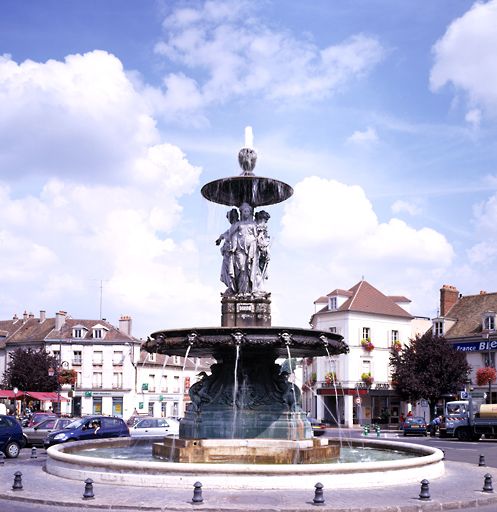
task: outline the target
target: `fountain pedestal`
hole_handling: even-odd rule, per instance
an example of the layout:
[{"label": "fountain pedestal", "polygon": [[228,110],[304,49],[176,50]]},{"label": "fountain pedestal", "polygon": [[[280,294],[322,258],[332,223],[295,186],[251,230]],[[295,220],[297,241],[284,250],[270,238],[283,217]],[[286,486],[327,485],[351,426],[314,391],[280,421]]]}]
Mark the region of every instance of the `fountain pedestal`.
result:
[{"label": "fountain pedestal", "polygon": [[224,327],[244,327],[248,326],[267,327],[271,326],[271,308],[270,293],[266,293],[255,296],[251,295],[247,296],[233,295],[223,295],[221,302],[221,325]]}]

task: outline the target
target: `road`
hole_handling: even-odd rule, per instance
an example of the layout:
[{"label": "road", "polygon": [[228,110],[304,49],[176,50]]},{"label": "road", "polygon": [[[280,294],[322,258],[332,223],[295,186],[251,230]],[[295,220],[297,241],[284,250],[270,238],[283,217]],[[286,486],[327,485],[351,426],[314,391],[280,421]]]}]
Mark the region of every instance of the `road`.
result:
[{"label": "road", "polygon": [[[476,442],[462,442],[454,439],[443,439],[426,437],[415,437],[411,436],[405,437],[396,433],[387,433],[381,435],[381,439],[395,439],[399,441],[404,441],[436,447],[444,451],[446,460],[450,461],[471,463],[477,465],[479,461],[480,455],[484,455],[488,471],[494,478],[494,484],[497,488],[497,440],[483,440]],[[32,505],[28,503],[4,500],[0,499],[0,512],[67,512],[67,507],[53,506],[45,506],[38,504]],[[496,505],[487,507],[465,508],[465,512],[496,512]],[[29,450],[22,450],[20,457],[23,459],[22,464],[30,464],[29,455]],[[358,431],[353,432],[347,432],[346,436],[362,437],[362,433]],[[107,508],[99,508],[92,504],[92,510],[103,510]],[[39,449],[40,459],[44,457],[44,450]],[[329,435],[335,436],[337,432],[332,430]],[[370,438],[376,439],[376,435],[369,435]]]}]

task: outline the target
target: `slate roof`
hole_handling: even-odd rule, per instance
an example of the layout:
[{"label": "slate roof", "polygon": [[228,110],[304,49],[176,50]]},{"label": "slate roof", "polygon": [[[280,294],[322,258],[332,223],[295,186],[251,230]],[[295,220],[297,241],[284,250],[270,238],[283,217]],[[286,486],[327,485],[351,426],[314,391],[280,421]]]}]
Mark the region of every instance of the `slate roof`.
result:
[{"label": "slate roof", "polygon": [[[336,311],[349,311],[374,314],[412,319],[414,317],[394,302],[391,297],[386,296],[366,281],[362,280],[347,291],[346,292],[349,297]],[[323,312],[329,309],[326,307],[317,312]],[[410,301],[404,297],[405,301],[408,302]],[[396,296],[393,298],[397,299],[400,297]]]},{"label": "slate roof", "polygon": [[464,296],[459,299],[446,314],[444,318],[451,320],[455,320],[455,324],[449,328],[445,334],[445,338],[451,338],[472,336],[476,335],[481,336],[482,330],[482,314],[488,311],[493,311],[497,313],[497,293],[480,293],[482,294]]}]

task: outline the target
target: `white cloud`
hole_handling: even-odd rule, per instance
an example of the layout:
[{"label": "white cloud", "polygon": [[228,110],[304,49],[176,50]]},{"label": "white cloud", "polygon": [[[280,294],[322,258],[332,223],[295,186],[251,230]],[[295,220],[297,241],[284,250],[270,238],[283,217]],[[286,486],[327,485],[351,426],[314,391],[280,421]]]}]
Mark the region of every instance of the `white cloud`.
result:
[{"label": "white cloud", "polygon": [[351,80],[368,72],[383,58],[384,50],[377,39],[359,33],[337,44],[322,48],[307,39],[299,39],[289,32],[273,29],[255,17],[252,4],[245,2],[206,1],[197,11],[190,8],[176,10],[163,21],[167,37],[156,45],[156,51],[176,64],[188,69],[193,76],[187,76],[185,71],[168,75],[165,80],[166,92],[163,99],[163,107],[168,109],[187,110],[224,102],[245,95],[257,94],[271,100],[286,101],[296,98],[309,100],[323,98]]},{"label": "white cloud", "polygon": [[470,105],[479,105],[493,115],[497,114],[497,64],[495,58],[495,53],[497,46],[497,0],[493,0],[485,3],[476,2],[469,11],[452,22],[443,36],[435,45],[433,49],[435,61],[430,76],[430,87],[435,91],[450,83],[467,93]]},{"label": "white cloud", "polygon": [[391,209],[394,214],[405,212],[411,215],[418,215],[421,211],[421,210],[418,204],[413,202],[409,202],[402,200],[397,200],[392,204]]},{"label": "white cloud", "polygon": [[472,109],[466,113],[465,120],[475,128],[479,127],[481,122],[482,114],[480,109]]},{"label": "white cloud", "polygon": [[285,208],[282,237],[285,245],[315,251],[323,251],[328,259],[333,261],[338,259],[359,260],[364,264],[380,259],[390,262],[395,265],[407,265],[417,263],[443,267],[449,265],[453,257],[453,249],[444,236],[430,228],[414,229],[401,220],[393,218],[386,223],[380,223],[369,200],[361,187],[345,185],[336,181],[313,177],[305,179],[295,186],[295,193],[290,203]]},{"label": "white cloud", "polygon": [[356,131],[349,137],[348,137],[347,141],[352,143],[361,144],[374,143],[378,141],[378,136],[376,131],[373,127],[369,127],[364,131]]}]

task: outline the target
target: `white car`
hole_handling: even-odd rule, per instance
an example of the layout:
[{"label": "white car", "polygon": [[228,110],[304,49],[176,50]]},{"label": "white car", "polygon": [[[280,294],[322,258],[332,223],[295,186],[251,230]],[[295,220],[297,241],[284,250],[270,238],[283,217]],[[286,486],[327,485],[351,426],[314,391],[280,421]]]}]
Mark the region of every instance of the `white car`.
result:
[{"label": "white car", "polygon": [[171,418],[152,418],[144,418],[138,421],[134,426],[129,428],[131,437],[161,437],[179,434],[179,421]]}]

